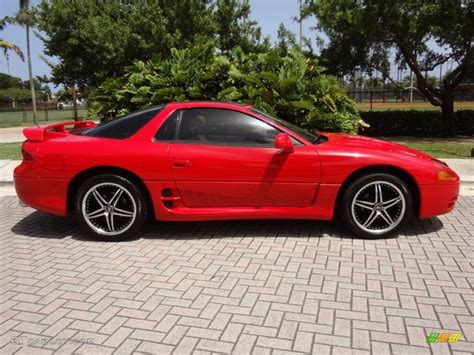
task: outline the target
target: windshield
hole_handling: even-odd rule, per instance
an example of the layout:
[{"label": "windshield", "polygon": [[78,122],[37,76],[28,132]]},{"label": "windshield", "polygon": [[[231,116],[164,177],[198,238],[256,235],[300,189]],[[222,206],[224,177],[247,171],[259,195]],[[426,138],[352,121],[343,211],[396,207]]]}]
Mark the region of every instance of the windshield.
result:
[{"label": "windshield", "polygon": [[305,139],[313,143],[317,141],[318,137],[319,136],[306,129],[302,128],[287,121],[280,119],[269,114],[263,111],[253,108],[250,110],[252,111],[266,117],[267,118],[278,123],[279,124],[289,129]]}]

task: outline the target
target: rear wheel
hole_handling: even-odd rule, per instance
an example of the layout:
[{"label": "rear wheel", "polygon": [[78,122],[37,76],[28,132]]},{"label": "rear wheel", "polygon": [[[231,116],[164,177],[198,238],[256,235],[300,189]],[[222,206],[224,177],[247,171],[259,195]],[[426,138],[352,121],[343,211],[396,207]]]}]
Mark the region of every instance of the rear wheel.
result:
[{"label": "rear wheel", "polygon": [[146,199],[143,191],[127,178],[118,175],[108,174],[103,174],[91,178],[84,183],[80,188],[76,197],[76,213],[78,221],[82,228],[91,236],[95,239],[106,241],[116,241],[123,240],[135,237],[139,235],[146,219],[147,214],[146,207]]},{"label": "rear wheel", "polygon": [[394,234],[404,225],[410,216],[412,211],[412,197],[409,190],[404,182],[393,175],[379,173],[365,176],[353,182],[345,192],[342,201],[342,218],[347,227],[358,236],[369,238],[383,237]]}]

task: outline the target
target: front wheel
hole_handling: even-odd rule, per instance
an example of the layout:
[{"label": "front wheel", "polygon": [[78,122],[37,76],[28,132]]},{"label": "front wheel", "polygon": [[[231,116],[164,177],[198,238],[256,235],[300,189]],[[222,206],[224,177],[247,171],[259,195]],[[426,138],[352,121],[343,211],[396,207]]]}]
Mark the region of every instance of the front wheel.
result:
[{"label": "front wheel", "polygon": [[399,178],[389,174],[378,173],[362,177],[352,183],[344,193],[342,201],[341,212],[342,218],[346,226],[358,236],[368,238],[384,237],[396,233],[406,222],[411,215],[412,209],[412,197],[410,192],[405,183]]},{"label": "front wheel", "polygon": [[146,200],[143,191],[131,181],[124,177],[111,174],[103,174],[91,178],[84,183],[80,188],[76,197],[76,213],[78,221],[82,228],[91,236],[95,239],[106,241],[119,241],[135,237],[139,235],[145,222],[147,213],[146,208]]}]

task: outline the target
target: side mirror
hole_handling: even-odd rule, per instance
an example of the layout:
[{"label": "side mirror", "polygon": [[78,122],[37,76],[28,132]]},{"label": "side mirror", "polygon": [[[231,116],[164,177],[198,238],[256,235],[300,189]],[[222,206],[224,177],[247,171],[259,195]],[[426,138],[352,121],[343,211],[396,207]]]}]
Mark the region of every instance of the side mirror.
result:
[{"label": "side mirror", "polygon": [[280,153],[284,153],[288,154],[294,152],[294,147],[289,136],[285,133],[281,133],[277,135],[276,134],[274,144],[275,148],[279,150]]}]

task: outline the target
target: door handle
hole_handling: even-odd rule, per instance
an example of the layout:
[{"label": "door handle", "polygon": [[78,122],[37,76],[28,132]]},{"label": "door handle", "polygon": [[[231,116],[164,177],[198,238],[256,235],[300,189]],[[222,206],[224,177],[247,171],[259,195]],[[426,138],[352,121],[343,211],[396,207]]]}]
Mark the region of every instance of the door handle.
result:
[{"label": "door handle", "polygon": [[191,166],[191,162],[188,160],[173,160],[172,162],[172,166],[176,168],[180,168],[189,167]]}]

